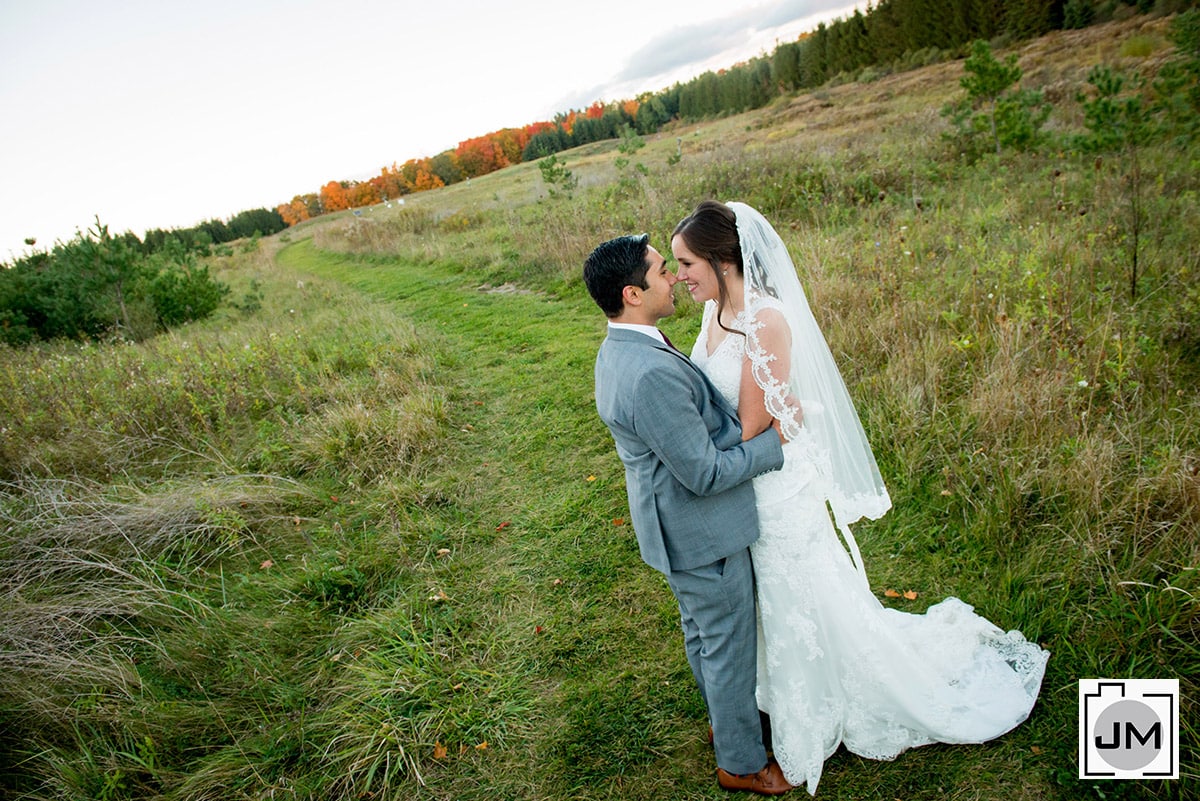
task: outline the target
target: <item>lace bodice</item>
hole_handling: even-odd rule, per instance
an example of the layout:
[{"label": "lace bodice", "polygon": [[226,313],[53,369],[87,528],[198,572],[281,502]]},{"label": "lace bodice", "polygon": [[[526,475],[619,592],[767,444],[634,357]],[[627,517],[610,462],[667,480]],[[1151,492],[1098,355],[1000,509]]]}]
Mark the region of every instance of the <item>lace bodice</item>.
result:
[{"label": "lace bodice", "polygon": [[[739,333],[730,333],[720,341],[711,353],[706,352],[710,326],[716,326],[712,305],[706,308],[701,332],[693,348],[692,359],[709,378],[724,398],[736,409],[738,405],[746,339]],[[757,494],[780,492],[785,497],[819,479],[818,463],[820,456],[815,442],[802,431],[800,436],[784,445],[785,464],[781,470],[762,474],[753,481]],[[746,315],[740,312],[729,326],[737,331],[744,331]]]}]

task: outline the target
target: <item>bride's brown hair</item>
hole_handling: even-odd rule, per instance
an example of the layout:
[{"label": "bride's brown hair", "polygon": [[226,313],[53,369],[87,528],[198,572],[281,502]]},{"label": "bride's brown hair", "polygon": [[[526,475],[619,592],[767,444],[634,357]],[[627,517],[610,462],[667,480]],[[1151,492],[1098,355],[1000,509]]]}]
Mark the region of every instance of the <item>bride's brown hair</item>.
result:
[{"label": "bride's brown hair", "polygon": [[672,238],[680,236],[690,251],[709,262],[714,271],[718,284],[718,298],[717,321],[721,328],[732,333],[743,334],[721,323],[721,316],[729,301],[729,294],[721,264],[735,264],[739,276],[743,274],[743,262],[740,241],[738,236],[735,213],[723,203],[713,200],[707,200],[701,202],[689,215],[679,222],[672,233]]}]

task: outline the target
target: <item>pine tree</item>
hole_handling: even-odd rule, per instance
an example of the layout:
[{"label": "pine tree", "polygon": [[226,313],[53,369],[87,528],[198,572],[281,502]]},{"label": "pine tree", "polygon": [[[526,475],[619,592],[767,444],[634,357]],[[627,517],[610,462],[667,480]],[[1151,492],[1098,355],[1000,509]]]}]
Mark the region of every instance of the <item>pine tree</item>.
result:
[{"label": "pine tree", "polygon": [[1001,144],[997,122],[997,107],[999,98],[1021,78],[1022,71],[1016,62],[1018,57],[1011,53],[1003,63],[996,60],[989,45],[984,40],[975,40],[971,47],[971,53],[964,63],[964,68],[967,73],[960,81],[973,105],[983,104],[987,109],[986,113],[989,121],[991,134],[998,155]]}]

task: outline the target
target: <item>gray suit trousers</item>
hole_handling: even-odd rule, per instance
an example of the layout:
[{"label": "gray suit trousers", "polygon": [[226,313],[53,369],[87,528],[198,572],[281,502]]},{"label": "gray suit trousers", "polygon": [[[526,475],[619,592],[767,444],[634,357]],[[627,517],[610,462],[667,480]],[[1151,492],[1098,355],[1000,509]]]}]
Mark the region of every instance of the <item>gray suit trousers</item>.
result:
[{"label": "gray suit trousers", "polygon": [[743,549],[728,557],[695,569],[672,571],[668,576],[668,582],[679,604],[687,657],[708,711],[713,731],[717,765],[730,773],[745,774],[757,772],[765,766],[767,759],[755,695],[757,628],[752,566],[749,550]]}]

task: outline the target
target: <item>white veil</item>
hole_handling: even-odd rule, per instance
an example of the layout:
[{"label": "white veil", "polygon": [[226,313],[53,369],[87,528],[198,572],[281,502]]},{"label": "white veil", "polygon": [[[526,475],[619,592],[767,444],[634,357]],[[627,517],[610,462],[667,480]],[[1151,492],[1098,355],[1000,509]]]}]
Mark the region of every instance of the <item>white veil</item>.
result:
[{"label": "white veil", "polygon": [[[805,430],[815,446],[815,459],[821,487],[860,574],[865,576],[860,553],[848,526],[861,518],[879,519],[892,505],[860,420],[825,339],[814,318],[787,249],[776,231],[758,211],[738,201],[726,205],[734,211],[744,267],[746,330],[746,351],[755,381],[764,392],[767,411],[780,420],[784,435],[790,440],[801,439]],[[764,315],[774,314],[783,314],[791,335],[790,342],[776,342],[771,336],[762,336]]]}]

